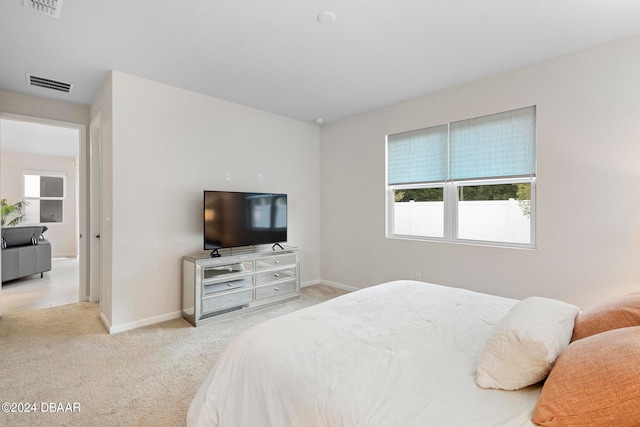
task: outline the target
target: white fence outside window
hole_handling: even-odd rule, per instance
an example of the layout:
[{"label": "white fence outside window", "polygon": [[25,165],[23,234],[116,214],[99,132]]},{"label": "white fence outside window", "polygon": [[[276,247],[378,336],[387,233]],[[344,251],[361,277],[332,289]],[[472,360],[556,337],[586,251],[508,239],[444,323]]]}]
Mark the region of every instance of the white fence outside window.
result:
[{"label": "white fence outside window", "polygon": [[[531,227],[530,218],[524,214],[519,202],[514,199],[494,201],[462,201],[458,203],[458,238],[483,241],[507,242],[529,244],[531,239]],[[444,211],[443,202],[411,202],[395,202],[394,207],[394,224],[393,235],[400,235],[434,237],[443,237]]]}]

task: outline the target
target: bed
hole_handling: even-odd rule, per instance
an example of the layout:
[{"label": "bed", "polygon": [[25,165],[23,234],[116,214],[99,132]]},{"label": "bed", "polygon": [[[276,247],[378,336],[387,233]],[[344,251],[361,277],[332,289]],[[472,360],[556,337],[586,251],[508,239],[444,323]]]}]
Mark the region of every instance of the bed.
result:
[{"label": "bed", "polygon": [[[268,427],[303,426],[307,427],[368,426],[533,426],[531,419],[542,389],[541,380],[547,377],[558,355],[569,345],[578,308],[558,301],[540,298],[517,300],[415,281],[394,281],[353,292],[257,325],[240,334],[229,343],[193,398],[187,414],[187,427],[219,426],[224,427]],[[515,359],[520,366],[511,366]]]}]

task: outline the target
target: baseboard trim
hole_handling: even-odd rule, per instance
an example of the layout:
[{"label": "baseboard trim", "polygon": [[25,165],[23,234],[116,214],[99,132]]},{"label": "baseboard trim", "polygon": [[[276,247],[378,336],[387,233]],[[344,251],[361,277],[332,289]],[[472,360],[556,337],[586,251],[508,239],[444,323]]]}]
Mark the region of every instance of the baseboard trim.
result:
[{"label": "baseboard trim", "polygon": [[73,259],[77,259],[78,257],[77,253],[67,252],[69,253],[58,253],[52,254],[52,260],[61,259],[67,259],[71,258]]},{"label": "baseboard trim", "polygon": [[325,280],[314,280],[316,281],[311,281],[301,284],[301,287],[311,286],[313,285],[322,284],[326,285],[340,289],[349,291],[353,292],[354,291],[360,290],[360,288],[355,287],[336,282],[329,281]]},{"label": "baseboard trim", "polygon": [[311,281],[302,282],[300,285],[301,289],[302,288],[319,284],[321,284],[321,281],[319,280],[313,280]]},{"label": "baseboard trim", "polygon": [[105,313],[100,312],[99,315],[99,317],[103,324],[110,333],[111,325],[109,321],[104,314]]},{"label": "baseboard trim", "polygon": [[[117,325],[111,325],[107,318],[100,312],[100,318],[110,334],[113,334],[123,332],[158,323],[182,317],[182,311],[177,311],[175,312],[151,317],[133,322]],[[305,287],[322,284],[348,291],[356,291],[360,289],[355,287],[335,282],[323,280],[314,280],[301,283],[301,287]]]},{"label": "baseboard trim", "polygon": [[[182,317],[182,311],[177,311],[171,313],[155,316],[133,322],[112,326],[108,326],[109,333],[113,334],[135,329],[146,326]],[[107,325],[108,322],[104,324]]]}]

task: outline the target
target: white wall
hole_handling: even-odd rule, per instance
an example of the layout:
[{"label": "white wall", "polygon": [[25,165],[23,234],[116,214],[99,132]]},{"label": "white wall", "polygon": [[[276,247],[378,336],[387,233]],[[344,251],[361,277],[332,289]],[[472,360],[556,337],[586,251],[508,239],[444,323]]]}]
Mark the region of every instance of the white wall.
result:
[{"label": "white wall", "polygon": [[78,257],[77,234],[77,217],[76,213],[77,205],[77,159],[70,157],[59,157],[2,151],[0,158],[1,171],[2,175],[0,180],[2,197],[7,199],[9,203],[14,203],[23,199],[22,194],[22,175],[24,171],[51,172],[65,172],[66,196],[64,203],[64,223],[49,223],[45,224],[48,228],[44,236],[52,243],[52,257],[64,256],[73,257]]},{"label": "white wall", "polygon": [[[112,164],[113,177],[105,177],[106,192],[111,194],[113,204],[105,203],[105,216],[112,218],[112,276],[110,281],[112,289],[111,330],[122,330],[179,313],[181,309],[181,259],[183,255],[202,251],[202,190],[267,191],[289,193],[289,243],[301,248],[301,278],[303,283],[317,281],[320,277],[319,251],[320,237],[319,129],[316,125],[302,122],[114,71],[111,80],[92,109],[92,115],[109,107],[109,96],[103,93],[111,91],[113,119],[111,124],[103,127],[112,128],[112,138],[103,136],[103,143],[113,151],[103,160]],[[231,173],[231,181],[225,181],[225,172]],[[257,175],[263,174],[263,182],[258,182]]]},{"label": "white wall", "polygon": [[0,112],[59,121],[66,122],[83,124],[88,126],[89,122],[90,106],[69,103],[65,102],[19,94],[0,90]]},{"label": "white wall", "polygon": [[[640,97],[637,89],[640,83],[640,37],[636,36],[610,44],[555,59],[323,126],[321,132],[322,277],[324,281],[360,288],[395,279],[413,279],[416,272],[426,281],[518,298],[535,295],[557,298],[585,307],[607,297],[640,289],[640,198],[636,197],[640,183]],[[538,168],[537,191],[537,250],[526,250],[443,243],[385,239],[385,135],[522,107],[537,105],[537,151]]]}]

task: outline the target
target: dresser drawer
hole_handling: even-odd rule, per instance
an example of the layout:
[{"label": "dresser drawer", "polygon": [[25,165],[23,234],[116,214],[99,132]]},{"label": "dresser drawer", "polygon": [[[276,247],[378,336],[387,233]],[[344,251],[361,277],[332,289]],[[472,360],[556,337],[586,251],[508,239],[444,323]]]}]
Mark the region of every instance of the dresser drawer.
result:
[{"label": "dresser drawer", "polygon": [[284,254],[282,255],[278,255],[260,258],[256,260],[256,270],[258,271],[265,270],[273,268],[282,267],[296,264],[296,254]]},{"label": "dresser drawer", "polygon": [[226,293],[208,297],[202,299],[202,314],[219,311],[230,308],[242,306],[251,302],[253,297],[253,289],[249,287],[249,289]]},{"label": "dresser drawer", "polygon": [[269,271],[265,271],[260,273],[256,273],[256,286],[283,280],[295,278],[295,268],[291,268],[287,269],[275,270]]},{"label": "dresser drawer", "polygon": [[264,285],[256,288],[256,300],[264,299],[268,298],[282,295],[288,293],[296,293],[296,283],[295,279],[286,282],[269,285]]},{"label": "dresser drawer", "polygon": [[203,283],[203,288],[202,295],[206,296],[220,292],[239,288],[244,287],[249,287],[253,285],[252,276],[250,275],[244,275],[242,276],[230,277],[226,280],[207,283]]},{"label": "dresser drawer", "polygon": [[252,272],[253,268],[252,261],[247,261],[249,262],[244,262],[225,265],[208,266],[202,267],[202,281],[216,280],[229,275],[247,272],[248,273]]}]

